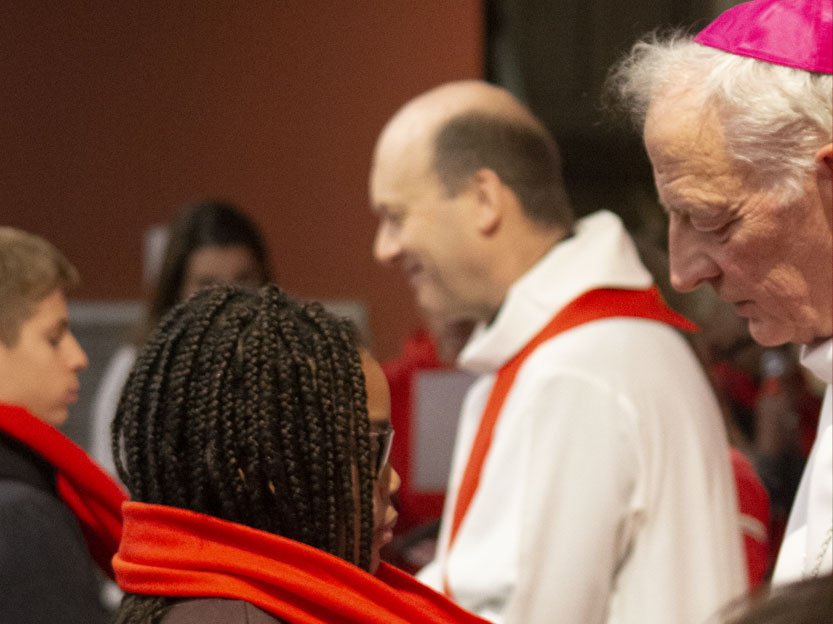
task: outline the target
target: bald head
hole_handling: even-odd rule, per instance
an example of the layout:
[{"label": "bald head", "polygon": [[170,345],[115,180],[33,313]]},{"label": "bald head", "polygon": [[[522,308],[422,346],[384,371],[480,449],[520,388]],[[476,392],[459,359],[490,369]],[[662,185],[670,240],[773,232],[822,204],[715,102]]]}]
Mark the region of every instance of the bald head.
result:
[{"label": "bald head", "polygon": [[490,320],[499,308],[508,288],[560,240],[572,224],[572,215],[561,180],[557,147],[543,125],[507,91],[481,82],[467,81],[443,85],[416,98],[399,110],[383,130],[375,150],[369,185],[372,208],[379,218],[373,253],[380,263],[398,266],[408,278],[419,304],[429,317],[449,322]]},{"label": "bald head", "polygon": [[377,150],[390,147],[403,146],[418,142],[431,141],[439,128],[453,118],[465,114],[479,113],[530,127],[534,127],[545,133],[545,128],[519,101],[506,90],[481,81],[459,81],[445,84],[432,89],[409,101],[388,122],[380,136],[377,146]]},{"label": "bald head", "polygon": [[570,226],[573,217],[563,185],[558,149],[547,129],[525,106],[506,90],[481,81],[459,81],[445,84],[430,90],[410,101],[397,112],[381,132],[374,154],[374,164],[408,155],[412,175],[437,175],[450,197],[462,190],[475,172],[480,169],[491,169],[514,192],[529,218],[546,225]]}]

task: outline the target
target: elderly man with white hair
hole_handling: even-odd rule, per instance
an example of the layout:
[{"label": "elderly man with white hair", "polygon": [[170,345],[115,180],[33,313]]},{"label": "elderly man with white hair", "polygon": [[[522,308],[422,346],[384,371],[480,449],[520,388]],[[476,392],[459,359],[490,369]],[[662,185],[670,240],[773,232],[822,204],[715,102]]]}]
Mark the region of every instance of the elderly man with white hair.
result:
[{"label": "elderly man with white hair", "polygon": [[706,282],[747,321],[751,336],[760,344],[770,346],[791,343],[802,345],[802,363],[828,385],[814,445],[796,497],[774,573],[775,583],[818,574],[831,570],[833,463],[831,459],[831,403],[833,299],[833,235],[832,231],[833,125],[833,40],[830,35],[833,6],[829,0],[754,0],[728,10],[692,39],[680,35],[638,42],[612,75],[612,83],[642,128],[660,200],[669,217],[670,278],[674,288],[687,292]]}]

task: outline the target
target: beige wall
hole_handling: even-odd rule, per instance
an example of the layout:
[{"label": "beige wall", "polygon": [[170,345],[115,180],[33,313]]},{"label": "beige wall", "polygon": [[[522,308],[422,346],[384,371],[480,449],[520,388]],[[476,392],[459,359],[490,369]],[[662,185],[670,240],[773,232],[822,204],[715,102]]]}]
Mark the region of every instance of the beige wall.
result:
[{"label": "beige wall", "polygon": [[78,299],[121,300],[141,297],[141,232],[152,224],[166,220],[175,207],[202,196],[224,196],[239,202],[265,229],[280,283],[298,295],[333,299],[354,298],[367,302],[379,357],[393,356],[409,328],[419,323],[407,285],[398,273],[375,266],[370,253],[375,221],[368,208],[366,178],[372,146],[379,129],[396,108],[418,92],[445,80],[482,76],[482,0],[267,0],[252,2],[147,2],[107,2],[14,3],[4,8],[0,32],[0,59],[4,90],[0,128],[3,158],[0,173],[0,222],[38,232],[57,244],[78,265],[84,280]]}]

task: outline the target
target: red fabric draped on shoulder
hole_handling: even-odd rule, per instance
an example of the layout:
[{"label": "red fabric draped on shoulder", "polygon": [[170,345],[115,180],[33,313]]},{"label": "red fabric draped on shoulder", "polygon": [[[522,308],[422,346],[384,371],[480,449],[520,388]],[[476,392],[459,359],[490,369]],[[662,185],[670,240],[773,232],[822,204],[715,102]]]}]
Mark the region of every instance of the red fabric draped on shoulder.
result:
[{"label": "red fabric draped on shoulder", "polygon": [[467,612],[405,573],[383,564],[376,577],[339,558],[307,545],[246,526],[187,510],[166,506],[129,502],[124,505],[124,533],[121,547],[114,560],[117,583],[126,592],[150,595],[181,597],[214,597],[244,600],[279,618],[300,624],[414,624],[484,624],[485,620]]},{"label": "red fabric draped on shoulder", "polygon": [[105,573],[113,577],[111,560],[118,548],[122,528],[121,505],[126,499],[126,495],[119,485],[90,458],[85,451],[56,429],[37,418],[23,408],[0,403],[0,431],[24,445],[54,467],[56,471],[56,488],[59,496],[77,518],[92,557]]}]

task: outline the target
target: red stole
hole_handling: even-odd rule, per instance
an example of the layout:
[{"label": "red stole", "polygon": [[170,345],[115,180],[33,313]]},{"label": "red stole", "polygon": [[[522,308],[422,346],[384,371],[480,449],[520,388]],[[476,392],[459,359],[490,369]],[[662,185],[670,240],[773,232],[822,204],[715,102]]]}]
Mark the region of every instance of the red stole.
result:
[{"label": "red stole", "polygon": [[[486,459],[500,412],[519,371],[526,359],[539,345],[560,333],[591,321],[613,317],[634,317],[659,321],[686,331],[696,331],[697,327],[687,319],[670,309],[662,299],[658,290],[655,286],[645,290],[599,289],[586,292],[565,306],[511,359],[499,370],[485,407],[470,453],[457,494],[447,549],[450,551],[466,513],[478,487],[481,471]],[[443,579],[445,595],[452,596],[446,572]]]},{"label": "red stole", "polygon": [[86,452],[55,428],[37,418],[23,408],[6,404],[0,404],[0,431],[27,447],[54,467],[56,471],[56,488],[58,495],[77,518],[91,555],[104,572],[113,577],[111,559],[117,551],[121,533],[121,504],[127,498],[120,486],[89,457]]},{"label": "red stole", "polygon": [[384,564],[374,576],[339,558],[307,545],[260,530],[188,510],[167,506],[133,502],[123,505],[124,531],[120,549],[113,561],[117,582],[122,589],[131,593],[176,597],[215,597],[244,600],[279,618],[298,624],[381,624],[436,623],[485,624],[485,620],[467,612],[405,573]]}]

